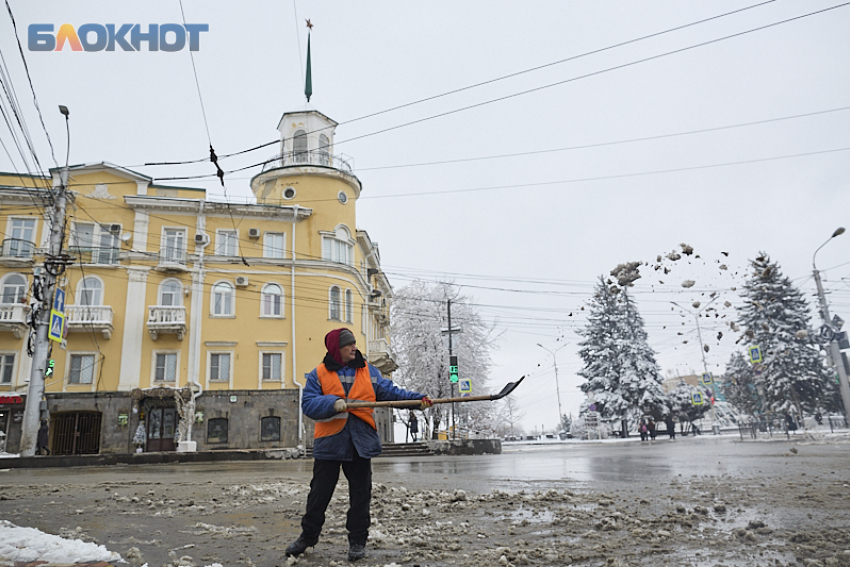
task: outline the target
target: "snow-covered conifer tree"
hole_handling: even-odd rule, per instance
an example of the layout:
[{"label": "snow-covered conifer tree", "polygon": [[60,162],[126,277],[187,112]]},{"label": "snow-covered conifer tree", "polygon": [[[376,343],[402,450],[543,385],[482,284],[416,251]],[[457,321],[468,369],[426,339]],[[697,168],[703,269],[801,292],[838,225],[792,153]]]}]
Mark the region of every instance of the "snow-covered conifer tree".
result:
[{"label": "snow-covered conifer tree", "polygon": [[[593,399],[603,419],[619,419],[625,422],[638,419],[644,413],[660,418],[667,410],[666,397],[661,386],[660,374],[653,352],[646,342],[647,336],[636,305],[626,292],[615,286],[609,286],[601,277],[591,301],[587,327],[578,333],[585,338],[580,344],[579,354],[584,362],[584,368],[577,373],[587,381],[579,387],[586,393],[592,393]],[[586,413],[588,404],[584,403],[582,413]]]},{"label": "snow-covered conifer tree", "polygon": [[737,352],[732,355],[727,363],[722,389],[725,399],[741,412],[754,416],[764,412],[762,401],[755,383],[753,365],[745,358],[741,352]]},{"label": "snow-covered conifer tree", "polygon": [[[706,395],[702,388],[688,384],[683,381],[678,384],[676,388],[669,396],[672,414],[681,422],[692,422],[703,417],[711,408],[710,401],[710,397]],[[694,393],[700,393],[705,401],[703,404],[693,404]]]},{"label": "snow-covered conifer tree", "polygon": [[763,371],[754,377],[755,384],[763,395],[767,410],[781,413],[791,410],[798,412],[809,412],[824,405],[823,395],[834,396],[835,389],[829,384],[832,374],[825,366],[819,353],[820,347],[810,326],[810,315],[808,306],[801,292],[793,286],[792,281],[781,273],[779,265],[762,252],[751,264],[752,272],[744,287],[742,295],[746,301],[744,306],[740,308],[738,321],[745,331],[745,338],[748,346],[759,346],[763,357]]}]

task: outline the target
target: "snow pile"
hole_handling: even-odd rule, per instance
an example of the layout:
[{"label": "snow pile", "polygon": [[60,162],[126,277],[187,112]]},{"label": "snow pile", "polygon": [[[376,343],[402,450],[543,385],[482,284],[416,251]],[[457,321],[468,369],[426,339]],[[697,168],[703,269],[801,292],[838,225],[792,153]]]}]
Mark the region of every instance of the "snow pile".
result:
[{"label": "snow pile", "polygon": [[19,527],[5,520],[0,520],[0,560],[22,562],[44,561],[50,563],[65,563],[111,561],[123,561],[120,554],[109,551],[103,546],[78,540],[67,539],[54,535],[45,533],[33,528]]}]

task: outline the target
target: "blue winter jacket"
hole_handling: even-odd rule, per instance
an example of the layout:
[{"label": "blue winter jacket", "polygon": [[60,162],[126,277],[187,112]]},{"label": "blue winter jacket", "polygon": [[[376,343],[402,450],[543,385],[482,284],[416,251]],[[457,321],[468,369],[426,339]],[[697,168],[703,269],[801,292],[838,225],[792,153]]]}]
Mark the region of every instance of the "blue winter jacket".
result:
[{"label": "blue winter jacket", "polygon": [[[334,435],[314,439],[313,458],[317,460],[352,461],[356,453],[362,458],[370,459],[380,454],[382,450],[380,438],[377,431],[354,414],[350,414],[342,431]],[[302,397],[302,410],[307,417],[316,420],[329,418],[336,414],[333,405],[339,398],[334,395],[323,395],[317,374],[317,369],[313,369],[307,376],[307,380]],[[368,368],[372,377],[377,401],[389,401],[421,399],[425,396],[417,392],[407,391],[397,387],[391,380],[385,379],[377,368],[369,364]],[[355,361],[351,365],[336,370],[337,374],[353,378],[351,383],[341,382],[347,395],[353,383],[357,365],[367,364],[358,350]]]}]

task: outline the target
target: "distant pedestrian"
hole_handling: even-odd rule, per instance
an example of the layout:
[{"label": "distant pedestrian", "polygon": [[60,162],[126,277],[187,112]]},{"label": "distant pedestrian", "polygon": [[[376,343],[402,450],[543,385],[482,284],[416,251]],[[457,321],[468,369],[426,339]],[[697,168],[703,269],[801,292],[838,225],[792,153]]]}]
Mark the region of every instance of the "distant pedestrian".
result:
[{"label": "distant pedestrian", "polygon": [[41,455],[49,455],[50,453],[48,448],[49,432],[48,422],[43,420],[37,434],[36,454]]},{"label": "distant pedestrian", "polygon": [[814,418],[818,425],[822,425],[822,416],[820,412],[816,412],[814,416]]},{"label": "distant pedestrian", "polygon": [[642,420],[641,418],[639,428],[640,437],[642,442],[647,440],[648,434],[648,427],[646,422],[643,418]]},{"label": "distant pedestrian", "polygon": [[667,432],[669,436],[669,438],[675,440],[675,425],[672,416],[668,415],[665,419],[665,423],[667,428]]},{"label": "distant pedestrian", "polygon": [[650,440],[654,441],[656,437],[656,424],[654,420],[650,417],[647,423],[647,428]]},{"label": "distant pedestrian", "polygon": [[409,428],[413,442],[417,442],[417,435],[419,431],[418,424],[418,420],[414,412],[410,410],[409,417]]},{"label": "distant pedestrian", "polygon": [[797,429],[797,424],[794,418],[791,413],[786,413],[785,416],[786,423],[788,431],[796,431]]}]

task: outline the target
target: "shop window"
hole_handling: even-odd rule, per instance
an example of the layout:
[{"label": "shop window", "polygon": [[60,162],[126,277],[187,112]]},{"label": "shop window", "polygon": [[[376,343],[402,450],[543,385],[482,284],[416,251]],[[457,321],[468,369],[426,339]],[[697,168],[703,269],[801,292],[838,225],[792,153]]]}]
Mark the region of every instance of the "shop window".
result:
[{"label": "shop window", "polygon": [[207,437],[207,443],[228,443],[228,418],[214,418],[208,420]]},{"label": "shop window", "polygon": [[261,441],[280,441],[281,437],[281,422],[280,417],[274,416],[268,416],[261,419]]}]

